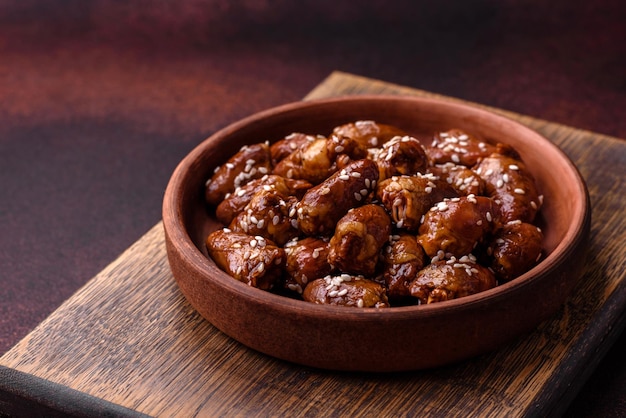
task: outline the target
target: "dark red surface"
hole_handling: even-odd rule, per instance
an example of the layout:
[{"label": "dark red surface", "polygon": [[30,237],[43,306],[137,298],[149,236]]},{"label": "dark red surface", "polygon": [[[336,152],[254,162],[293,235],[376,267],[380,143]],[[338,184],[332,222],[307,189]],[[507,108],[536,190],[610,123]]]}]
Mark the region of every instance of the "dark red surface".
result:
[{"label": "dark red surface", "polygon": [[[407,0],[358,2],[318,1],[189,0],[184,2],[89,0],[4,0],[0,8],[0,354],[7,350],[160,219],[161,201],[166,182],[178,161],[200,141],[218,128],[256,111],[301,98],[333,70],[340,70],[462,98],[626,139],[626,3],[620,0],[601,0],[593,2],[492,0],[421,2]],[[617,417],[626,415],[626,367],[622,359],[626,338],[622,336],[568,411],[568,415]]]}]

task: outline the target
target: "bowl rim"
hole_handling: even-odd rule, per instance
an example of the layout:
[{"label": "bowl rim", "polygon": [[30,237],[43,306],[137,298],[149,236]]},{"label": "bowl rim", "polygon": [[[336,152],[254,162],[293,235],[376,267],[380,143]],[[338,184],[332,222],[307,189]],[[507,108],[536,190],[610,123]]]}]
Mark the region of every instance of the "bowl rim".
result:
[{"label": "bowl rim", "polygon": [[[553,142],[529,127],[506,116],[470,103],[462,103],[445,99],[406,95],[369,94],[365,95],[345,95],[328,98],[297,101],[269,108],[240,119],[216,131],[193,148],[177,165],[167,185],[164,195],[162,209],[162,220],[166,235],[173,246],[177,246],[184,263],[204,277],[209,277],[230,292],[245,298],[250,302],[298,311],[300,314],[321,315],[332,315],[348,317],[352,320],[391,320],[414,319],[416,315],[422,317],[437,315],[444,311],[453,312],[484,304],[491,300],[498,300],[520,288],[528,286],[554,272],[571,253],[568,248],[588,227],[590,216],[589,196],[585,182],[578,169],[566,154]],[[494,288],[461,298],[425,305],[398,306],[381,309],[364,309],[355,307],[320,305],[258,289],[236,280],[224,272],[215,275],[208,267],[212,261],[198,249],[183,224],[181,202],[176,198],[184,186],[185,180],[190,174],[188,169],[214,141],[248,127],[265,118],[300,111],[304,108],[314,108],[356,101],[360,102],[377,101],[406,101],[461,110],[516,126],[548,146],[549,152],[559,158],[576,180],[577,196],[584,196],[577,201],[570,226],[563,237],[550,254],[529,270],[511,281],[499,285]]]}]

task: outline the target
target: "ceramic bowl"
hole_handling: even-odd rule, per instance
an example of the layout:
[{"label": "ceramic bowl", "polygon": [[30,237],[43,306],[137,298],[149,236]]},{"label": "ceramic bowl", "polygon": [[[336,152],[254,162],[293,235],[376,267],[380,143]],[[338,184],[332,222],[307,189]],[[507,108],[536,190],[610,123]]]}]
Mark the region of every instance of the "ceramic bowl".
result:
[{"label": "ceramic bowl", "polygon": [[[479,108],[447,101],[399,96],[353,96],[288,104],[252,115],[221,130],[204,141],[182,160],[172,175],[164,196],[163,220],[168,258],[173,275],[185,297],[203,317],[224,333],[254,350],[291,362],[323,369],[376,372],[384,372],[430,368],[462,360],[493,350],[534,329],[544,320],[554,315],[567,298],[581,272],[590,224],[590,208],[586,186],[575,166],[560,149],[536,132],[514,121]],[[209,232],[221,227],[210,215],[203,200],[204,185],[216,166],[222,164],[244,144],[277,140],[294,131],[316,134],[328,134],[335,126],[358,120],[371,120],[397,126],[414,135],[427,134],[451,128],[463,129],[490,141],[508,143],[520,153],[545,198],[538,222],[545,235],[544,246],[545,256],[539,264],[518,278],[487,291],[458,299],[426,305],[395,307],[380,310],[318,305],[257,289],[235,280],[219,269],[208,257],[204,242]]]}]

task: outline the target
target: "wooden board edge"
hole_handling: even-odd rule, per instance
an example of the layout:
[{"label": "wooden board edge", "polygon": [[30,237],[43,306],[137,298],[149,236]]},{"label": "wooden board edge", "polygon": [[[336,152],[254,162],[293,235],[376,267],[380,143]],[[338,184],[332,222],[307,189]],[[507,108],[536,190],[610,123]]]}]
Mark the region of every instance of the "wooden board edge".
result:
[{"label": "wooden board edge", "polygon": [[[568,355],[556,370],[537,397],[535,405],[550,405],[550,408],[538,408],[533,412],[536,416],[559,417],[563,415],[615,343],[626,328],[626,282],[621,282],[620,286],[612,294],[606,302],[603,310],[596,315],[599,319],[599,323],[587,338],[580,338],[575,342]],[[578,357],[574,359],[577,353]]]},{"label": "wooden board edge", "polygon": [[8,416],[43,416],[51,418],[72,417],[116,417],[133,418],[146,417],[148,416],[83,392],[13,369],[0,365],[0,411]]}]

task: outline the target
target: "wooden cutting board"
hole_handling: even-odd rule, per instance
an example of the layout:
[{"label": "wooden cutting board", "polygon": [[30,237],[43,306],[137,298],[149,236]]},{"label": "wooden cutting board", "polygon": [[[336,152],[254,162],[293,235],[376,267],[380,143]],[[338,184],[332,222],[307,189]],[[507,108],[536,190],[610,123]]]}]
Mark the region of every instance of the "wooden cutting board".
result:
[{"label": "wooden cutting board", "polygon": [[[593,210],[588,264],[574,294],[553,318],[541,324],[537,330],[494,352],[465,362],[432,370],[381,375],[322,371],[291,364],[254,352],[221,333],[197,314],[181,295],[168,268],[161,222],[88,283],[0,359],[0,408],[22,408],[47,414],[101,415],[204,416],[463,416],[545,416],[563,411],[624,326],[626,300],[625,259],[624,184],[626,161],[626,141],[499,110],[491,109],[532,127],[559,145],[576,164],[588,184]],[[311,92],[306,99],[352,94],[380,93],[440,97],[429,93],[336,71]]]}]

